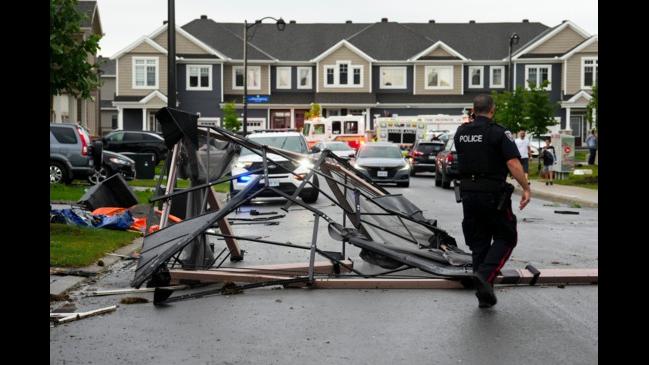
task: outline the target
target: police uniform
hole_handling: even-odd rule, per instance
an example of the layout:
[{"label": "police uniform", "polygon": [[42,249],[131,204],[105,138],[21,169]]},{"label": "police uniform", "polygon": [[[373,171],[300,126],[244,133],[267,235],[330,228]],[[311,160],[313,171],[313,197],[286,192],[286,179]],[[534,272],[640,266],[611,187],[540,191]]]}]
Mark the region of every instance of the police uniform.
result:
[{"label": "police uniform", "polygon": [[483,116],[477,116],[473,122],[460,125],[454,137],[455,147],[457,151],[460,177],[460,190],[462,199],[464,218],[462,224],[465,241],[471,250],[473,259],[473,272],[491,285],[509,257],[517,242],[516,216],[512,213],[511,200],[512,185],[505,182],[509,171],[505,162],[513,158],[521,158],[518,150],[510,132],[500,125]]}]

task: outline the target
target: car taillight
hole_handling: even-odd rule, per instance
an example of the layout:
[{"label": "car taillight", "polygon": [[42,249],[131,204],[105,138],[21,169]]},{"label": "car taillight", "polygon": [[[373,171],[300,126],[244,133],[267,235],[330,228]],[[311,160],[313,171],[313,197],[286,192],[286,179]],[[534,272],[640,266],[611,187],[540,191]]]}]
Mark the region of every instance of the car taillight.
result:
[{"label": "car taillight", "polygon": [[359,142],[354,140],[350,140],[349,142],[348,140],[348,145],[352,148],[356,150],[360,147],[360,143]]},{"label": "car taillight", "polygon": [[423,154],[422,152],[418,151],[413,151],[413,155],[416,156],[422,156]]},{"label": "car taillight", "polygon": [[449,163],[453,162],[454,158],[452,154],[448,154],[446,158],[446,162]]},{"label": "car taillight", "polygon": [[81,128],[77,127],[77,129],[80,139],[82,143],[82,148],[81,152],[82,156],[87,156],[88,154],[88,142],[87,138],[85,134]]}]

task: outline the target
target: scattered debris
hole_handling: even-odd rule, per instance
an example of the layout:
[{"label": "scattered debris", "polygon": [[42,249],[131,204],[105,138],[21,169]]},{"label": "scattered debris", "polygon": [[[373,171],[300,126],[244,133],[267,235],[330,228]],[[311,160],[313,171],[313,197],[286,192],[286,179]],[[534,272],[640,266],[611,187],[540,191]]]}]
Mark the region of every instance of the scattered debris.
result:
[{"label": "scattered debris", "polygon": [[93,272],[75,269],[61,269],[53,268],[55,269],[50,269],[50,275],[65,276],[69,275],[76,276],[89,277],[93,277],[97,275],[97,273]]},{"label": "scattered debris", "polygon": [[543,204],[543,206],[554,207],[560,207],[560,204],[556,203],[551,203],[553,204]]},{"label": "scattered debris", "polygon": [[573,208],[582,208],[582,206],[578,203],[574,202],[568,207]]},{"label": "scattered debris", "polygon": [[564,214],[579,215],[579,212],[563,210],[555,210],[554,213],[559,214]]},{"label": "scattered debris", "polygon": [[[89,296],[99,296],[116,295],[137,293],[154,292],[155,288],[142,288],[138,289],[132,288],[123,289],[107,290],[99,290],[89,293]],[[160,287],[164,289],[177,290],[187,289],[189,287],[186,285],[176,285],[178,286]]]},{"label": "scattered debris", "polygon": [[277,212],[276,211],[268,212],[260,212],[254,209],[253,209],[249,211],[249,214],[252,216],[266,215],[270,215],[277,214]]},{"label": "scattered debris", "polygon": [[231,295],[243,293],[243,290],[237,286],[234,282],[226,282],[222,288],[221,289],[221,293],[224,295]]},{"label": "scattered debris", "polygon": [[52,294],[50,292],[50,302],[69,301],[70,301],[70,298],[68,294],[58,294],[60,295]]},{"label": "scattered debris", "polygon": [[104,261],[100,259],[100,260],[97,261],[97,265],[101,267],[105,266],[105,265]]},{"label": "scattered debris", "polygon": [[557,287],[563,289],[565,288],[565,284],[560,284],[562,285],[558,285]]},{"label": "scattered debris", "polygon": [[276,299],[275,302],[280,303],[282,303],[282,300],[280,299]]},{"label": "scattered debris", "polygon": [[50,312],[50,318],[54,318],[58,319],[56,323],[65,323],[81,319],[100,314],[102,314],[114,311],[118,308],[116,305],[111,306],[94,310],[85,312],[69,313],[64,313]]},{"label": "scattered debris", "polygon": [[522,219],[523,222],[532,222],[541,221],[544,219],[542,218],[532,218],[534,217],[526,218],[528,217]]},{"label": "scattered debris", "polygon": [[133,304],[148,303],[149,301],[148,299],[140,297],[125,297],[120,300],[120,303],[128,305],[129,304]]},{"label": "scattered debris", "polygon": [[551,264],[556,265],[564,265],[568,266],[570,265],[569,263],[565,263],[557,261],[552,261]]}]

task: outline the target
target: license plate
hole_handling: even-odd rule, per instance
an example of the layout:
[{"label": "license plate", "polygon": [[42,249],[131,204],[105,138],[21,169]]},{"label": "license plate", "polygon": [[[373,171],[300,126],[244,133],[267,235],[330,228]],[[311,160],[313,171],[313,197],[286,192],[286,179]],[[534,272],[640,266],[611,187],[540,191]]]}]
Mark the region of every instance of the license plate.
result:
[{"label": "license plate", "polygon": [[377,176],[380,177],[386,177],[388,176],[388,172],[386,171],[377,171]]},{"label": "license plate", "polygon": [[272,187],[278,187],[280,184],[280,180],[278,179],[269,179],[269,186]]},{"label": "license plate", "polygon": [[429,155],[428,158],[430,160],[435,160],[435,156],[433,155]]}]

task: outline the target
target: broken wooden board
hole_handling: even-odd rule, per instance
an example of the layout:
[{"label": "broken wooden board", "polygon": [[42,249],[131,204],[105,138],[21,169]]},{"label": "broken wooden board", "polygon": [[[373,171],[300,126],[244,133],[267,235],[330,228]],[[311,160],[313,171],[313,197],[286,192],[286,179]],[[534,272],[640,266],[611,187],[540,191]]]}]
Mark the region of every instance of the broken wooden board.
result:
[{"label": "broken wooden board", "polygon": [[[594,284],[598,283],[598,269],[539,269],[540,274],[535,284]],[[495,283],[500,284],[530,284],[535,276],[531,272],[525,269],[511,269],[509,270],[502,270],[500,275],[496,278]]]},{"label": "broken wooden board", "polygon": [[316,279],[313,286],[317,288],[328,289],[454,289],[463,288],[462,284],[458,281],[443,279],[395,279],[373,278],[325,278],[321,279]]},{"label": "broken wooden board", "polygon": [[59,318],[57,323],[65,323],[85,318],[92,316],[106,313],[114,311],[118,308],[116,305],[111,306],[94,310],[85,312],[71,313],[50,313],[50,318]]},{"label": "broken wooden board", "polygon": [[[156,288],[141,288],[137,289],[133,288],[129,288],[125,289],[105,290],[99,290],[87,293],[90,296],[99,296],[116,295],[137,293],[150,292],[154,292]],[[162,287],[165,289],[178,290],[187,289],[189,287],[185,285],[179,285],[175,286]]]},{"label": "broken wooden board", "polygon": [[293,276],[282,276],[231,272],[211,270],[195,270],[191,271],[187,270],[170,270],[170,273],[172,282],[178,282],[182,280],[195,281],[203,283],[226,282],[230,282],[253,283],[270,281],[291,279]]}]

